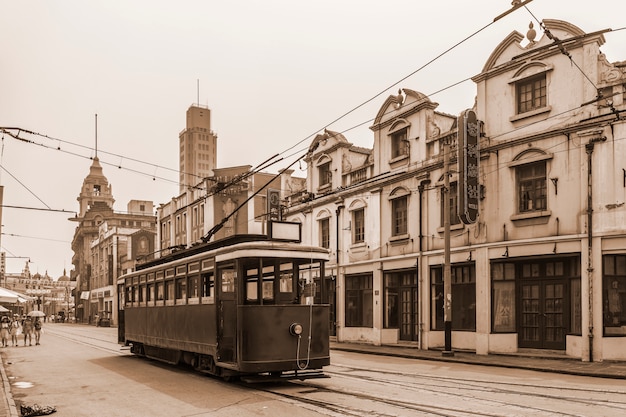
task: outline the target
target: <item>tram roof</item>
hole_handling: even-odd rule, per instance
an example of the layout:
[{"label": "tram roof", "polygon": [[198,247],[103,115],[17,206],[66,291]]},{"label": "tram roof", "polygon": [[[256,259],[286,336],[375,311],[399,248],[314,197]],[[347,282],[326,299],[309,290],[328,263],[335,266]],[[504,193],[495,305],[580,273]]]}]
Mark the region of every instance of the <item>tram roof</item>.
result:
[{"label": "tram roof", "polygon": [[[279,240],[272,239],[263,234],[241,234],[231,236],[211,242],[198,244],[188,248],[175,251],[165,256],[140,264],[135,267],[137,271],[149,268],[153,266],[160,265],[202,253],[227,248],[231,246],[247,243],[262,243],[262,242],[292,245],[292,243]],[[304,250],[311,250],[314,248],[306,245],[296,244]],[[325,249],[319,248],[321,254]]]}]

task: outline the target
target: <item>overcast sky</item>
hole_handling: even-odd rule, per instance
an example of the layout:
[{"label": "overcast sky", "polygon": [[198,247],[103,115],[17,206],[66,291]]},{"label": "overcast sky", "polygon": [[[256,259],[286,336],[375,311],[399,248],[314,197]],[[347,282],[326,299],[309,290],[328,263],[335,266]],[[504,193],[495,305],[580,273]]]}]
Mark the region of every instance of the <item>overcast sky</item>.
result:
[{"label": "overcast sky", "polygon": [[[439,104],[438,111],[455,114],[473,105],[476,87],[470,80],[436,93],[478,73],[495,47],[514,30],[525,35],[532,20],[539,37],[542,33],[536,19],[565,19],[587,32],[626,27],[624,0],[537,0],[490,25],[494,18],[512,7],[509,0],[370,1],[366,0],[270,1],[111,1],[53,1],[7,0],[0,2],[0,127],[19,127],[42,135],[19,134],[30,142],[19,141],[5,134],[2,138],[0,181],[4,188],[1,246],[7,255],[7,272],[20,273],[29,257],[31,272],[47,273],[55,279],[72,269],[71,242],[76,224],[67,220],[78,210],[77,198],[95,152],[95,113],[97,117],[98,156],[114,193],[116,211],[124,211],[130,199],[151,200],[157,205],[178,194],[178,134],[184,127],[187,107],[197,102],[212,109],[212,129],[218,134],[218,166],[256,165],[275,153],[302,154],[315,134],[327,128],[342,132],[354,145],[371,148],[374,138],[368,127],[387,96],[402,88],[420,91]],[[608,33],[602,50],[611,62],[626,60],[626,29]],[[292,162],[287,159],[271,168],[274,173]],[[439,58],[435,58],[476,32],[472,37]],[[296,166],[295,176],[307,176]]]}]

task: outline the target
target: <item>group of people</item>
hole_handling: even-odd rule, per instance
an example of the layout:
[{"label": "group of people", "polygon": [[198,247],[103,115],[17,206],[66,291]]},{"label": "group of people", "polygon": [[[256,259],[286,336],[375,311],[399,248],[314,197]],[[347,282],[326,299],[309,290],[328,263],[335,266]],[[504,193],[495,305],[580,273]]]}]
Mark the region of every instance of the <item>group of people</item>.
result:
[{"label": "group of people", "polygon": [[24,346],[28,345],[32,347],[32,340],[34,335],[35,344],[39,346],[42,326],[40,317],[35,317],[25,316],[21,318],[16,313],[12,317],[5,315],[0,318],[0,331],[1,347],[8,347],[9,340],[10,338],[12,346],[18,346],[18,336],[23,335]]}]

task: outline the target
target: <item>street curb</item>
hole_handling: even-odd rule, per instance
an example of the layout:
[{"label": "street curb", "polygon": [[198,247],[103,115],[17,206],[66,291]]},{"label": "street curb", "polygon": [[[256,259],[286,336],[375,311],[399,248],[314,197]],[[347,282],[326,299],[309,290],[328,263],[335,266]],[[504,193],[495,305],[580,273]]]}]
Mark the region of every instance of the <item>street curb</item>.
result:
[{"label": "street curb", "polygon": [[335,350],[356,353],[412,359],[463,364],[505,368],[510,369],[516,369],[552,373],[557,373],[569,375],[622,380],[626,379],[623,375],[616,375],[599,371],[595,372],[582,371],[567,369],[563,367],[543,367],[531,364],[522,364],[499,362],[483,362],[475,360],[471,360],[455,357],[439,357],[414,355],[397,352],[393,352],[387,351],[383,352],[379,352],[351,347],[333,346],[330,350]]},{"label": "street curb", "polygon": [[1,375],[4,392],[5,404],[5,408],[8,412],[7,416],[14,417],[20,417],[20,413],[18,412],[17,407],[14,400],[12,396],[11,388],[9,380],[5,370],[4,363],[5,358],[4,355],[1,355],[0,366],[0,375]]}]

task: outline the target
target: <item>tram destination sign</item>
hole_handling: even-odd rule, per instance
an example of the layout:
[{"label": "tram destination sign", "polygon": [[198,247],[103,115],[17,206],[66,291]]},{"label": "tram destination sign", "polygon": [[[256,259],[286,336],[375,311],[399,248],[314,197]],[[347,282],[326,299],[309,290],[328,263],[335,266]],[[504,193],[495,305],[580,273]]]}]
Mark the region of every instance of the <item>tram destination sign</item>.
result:
[{"label": "tram destination sign", "polygon": [[476,222],[478,216],[479,198],[479,168],[480,154],[479,149],[480,123],[477,118],[476,113],[472,110],[467,110],[459,115],[458,124],[457,158],[459,175],[458,186],[458,213],[461,220],[464,224],[471,224]]}]

